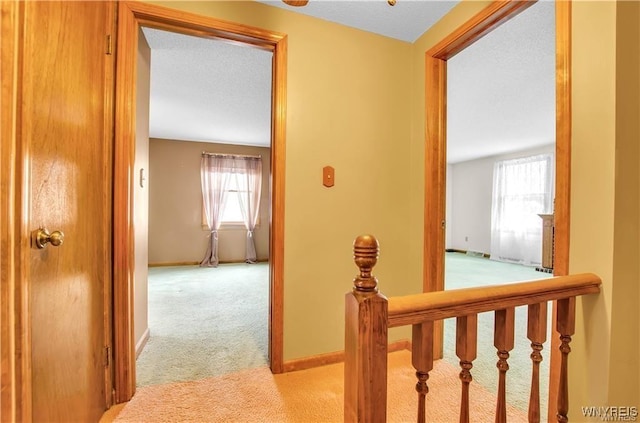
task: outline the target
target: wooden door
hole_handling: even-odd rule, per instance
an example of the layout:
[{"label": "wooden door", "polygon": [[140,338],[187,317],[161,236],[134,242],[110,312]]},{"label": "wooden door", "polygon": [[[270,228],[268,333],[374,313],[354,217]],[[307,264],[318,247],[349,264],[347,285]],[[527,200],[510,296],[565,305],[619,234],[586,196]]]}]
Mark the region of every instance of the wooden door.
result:
[{"label": "wooden door", "polygon": [[[31,386],[31,413],[34,422],[97,422],[108,405],[108,397],[111,392],[107,348],[110,336],[109,289],[111,253],[111,177],[112,89],[113,59],[107,52],[107,37],[111,24],[111,4],[103,2],[34,1],[23,3],[23,37],[21,41],[22,62],[20,68],[18,87],[22,95],[18,137],[22,145],[23,191],[26,197],[27,225],[32,234],[31,248],[28,253],[28,309]],[[62,232],[65,237],[61,245],[46,244],[43,249],[36,246],[33,235],[39,227]]]}]

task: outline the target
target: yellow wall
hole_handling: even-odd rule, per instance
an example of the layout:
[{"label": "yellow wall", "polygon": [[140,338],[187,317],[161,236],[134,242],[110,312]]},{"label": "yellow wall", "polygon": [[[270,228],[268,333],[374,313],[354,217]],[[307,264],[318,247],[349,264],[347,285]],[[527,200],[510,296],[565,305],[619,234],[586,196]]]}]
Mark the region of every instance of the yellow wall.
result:
[{"label": "yellow wall", "polygon": [[640,21],[638,6],[633,2],[573,2],[573,81],[571,234],[570,273],[588,271],[598,273],[603,278],[602,295],[579,300],[577,310],[577,325],[570,362],[572,418],[581,420],[580,406],[638,406],[640,402],[638,375],[638,337],[640,321],[637,304],[640,250],[638,244],[639,200],[638,147],[640,109],[638,105],[639,45],[638,25]]},{"label": "yellow wall", "polygon": [[[355,271],[351,258],[351,239],[365,231],[378,235],[382,246],[381,258],[376,270],[383,292],[388,296],[421,291],[424,183],[424,51],[487,5],[489,1],[463,1],[412,45],[254,3],[240,2],[160,3],[164,5],[281,32],[289,35],[285,249],[285,360],[343,349],[343,296]],[[631,259],[616,255],[621,251],[639,249],[623,237],[627,224],[639,234],[637,205],[622,201],[627,195],[636,201],[640,194],[637,169],[632,168],[626,155],[634,155],[637,165],[637,128],[631,128],[633,119],[616,116],[616,110],[628,107],[633,97],[616,96],[616,76],[625,77],[620,69],[630,63],[616,53],[616,30],[627,33],[626,24],[617,23],[616,2],[573,2],[573,115],[570,272],[595,272],[603,278],[602,295],[578,301],[577,326],[571,357],[571,418],[580,420],[580,406],[638,405],[625,403],[638,396],[637,382],[629,382],[638,372],[637,364],[616,358],[637,355],[638,319],[628,298],[638,299],[638,253],[632,266]],[[321,185],[321,168],[327,164],[336,167],[336,186],[328,190]],[[626,178],[636,178],[628,187]],[[631,319],[622,310],[632,310]]]},{"label": "yellow wall", "polygon": [[[351,288],[356,269],[352,259],[352,242],[358,234],[371,233],[377,236],[381,244],[381,259],[375,271],[380,280],[382,291],[389,296],[421,291],[421,279],[408,277],[421,275],[421,262],[409,259],[409,249],[422,235],[422,226],[412,227],[410,220],[410,148],[411,106],[408,100],[412,86],[410,69],[412,46],[406,43],[253,2],[157,2],[161,5],[288,34],[287,105],[284,288],[284,356],[286,360],[344,349],[344,294]],[[322,168],[328,165],[334,166],[336,184],[332,189],[322,186]],[[409,332],[403,331],[391,337],[407,337]]]},{"label": "yellow wall", "polygon": [[[150,197],[149,202],[149,264],[198,263],[203,259],[209,238],[209,230],[203,226],[202,192],[200,175],[201,155],[203,151],[225,154],[262,155],[263,167],[262,190],[258,225],[255,231],[256,252],[259,260],[267,260],[269,256],[269,194],[270,148],[198,142],[186,142],[151,138],[149,156],[150,161],[149,182]],[[219,232],[219,245],[218,256],[221,262],[241,262],[245,261],[246,245],[246,230],[243,225],[226,226],[222,225]]]},{"label": "yellow wall", "polygon": [[640,406],[640,378],[627,376],[631,374],[640,374],[640,338],[632,335],[640,331],[640,310],[637,302],[630,300],[640,297],[640,240],[638,233],[640,226],[640,70],[640,2],[619,2],[617,6],[616,25],[616,184],[614,243],[614,262],[611,329],[611,348],[612,364],[609,377],[610,386],[609,403],[614,404]]},{"label": "yellow wall", "polygon": [[573,74],[572,99],[573,103],[572,140],[570,273],[587,271],[597,273],[603,280],[601,296],[578,300],[576,333],[572,343],[573,350],[570,363],[572,402],[577,405],[592,406],[606,405],[609,386],[611,327],[613,252],[613,231],[615,179],[615,76],[616,6],[614,2],[575,2],[573,6]]}]

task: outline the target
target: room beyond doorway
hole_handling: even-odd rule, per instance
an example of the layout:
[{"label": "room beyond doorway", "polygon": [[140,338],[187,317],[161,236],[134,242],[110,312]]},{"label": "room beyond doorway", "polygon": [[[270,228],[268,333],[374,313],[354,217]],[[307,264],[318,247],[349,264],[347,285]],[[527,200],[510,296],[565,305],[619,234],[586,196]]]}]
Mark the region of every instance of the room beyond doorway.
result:
[{"label": "room beyond doorway", "polygon": [[555,169],[556,130],[555,125],[555,4],[541,0],[451,58],[447,62],[447,160],[446,249],[490,255],[492,259],[529,266],[541,266],[543,221],[537,214],[553,214]]},{"label": "room beyond doorway", "polygon": [[149,269],[149,324],[152,335],[137,361],[137,386],[143,386],[201,379],[268,365],[268,263],[253,263],[221,264],[216,268],[189,266],[156,267]]},{"label": "room beyond doorway", "polygon": [[138,34],[142,25],[187,34],[229,40],[273,52],[273,73],[272,108],[275,112],[271,115],[271,151],[270,200],[272,204],[269,245],[270,255],[269,278],[270,282],[269,317],[269,362],[271,370],[275,373],[283,372],[283,304],[285,163],[284,151],[285,146],[287,42],[286,35],[270,31],[139,2],[119,2],[115,114],[114,181],[113,203],[114,207],[113,232],[113,328],[114,398],[117,403],[130,400],[135,391],[135,344],[133,335],[134,315],[133,310],[134,234],[132,198],[134,185],[138,183],[134,170],[135,130],[136,117],[131,105],[135,103],[136,83],[136,62],[138,43]]},{"label": "room beyond doorway", "polygon": [[[273,52],[260,49],[145,27],[139,31],[136,104],[137,128],[135,166],[141,177],[134,189],[135,245],[135,331],[136,353],[141,369],[136,371],[140,385],[215,376],[229,368],[242,369],[244,361],[238,359],[230,366],[223,358],[230,345],[241,343],[242,337],[233,338],[224,335],[234,330],[242,332],[252,327],[264,328],[262,364],[268,363],[269,314],[245,327],[218,310],[234,310],[234,306],[242,302],[230,295],[215,298],[211,303],[201,303],[218,291],[210,291],[213,286],[224,287],[225,282],[236,277],[229,266],[226,273],[192,267],[202,261],[208,246],[216,240],[216,262],[263,261],[267,271],[253,274],[254,286],[265,288],[264,298],[257,298],[244,312],[269,308],[269,227],[271,204],[269,193],[271,166],[271,103]],[[250,212],[258,219],[249,225],[249,212],[238,209],[230,222],[227,212],[241,192],[229,192],[216,209],[222,212],[215,225],[208,217],[213,212],[203,205],[204,157],[204,152],[242,157],[254,155],[261,164],[261,175],[248,190],[258,193]],[[236,345],[234,356],[252,350],[252,340],[246,345]],[[258,258],[244,257],[250,241]],[[164,267],[147,271],[147,265]],[[166,266],[182,266],[166,272]],[[200,294],[192,292],[195,286],[201,290]],[[181,277],[188,268],[190,277]],[[254,280],[261,274],[264,280]],[[193,350],[186,356],[184,350]],[[253,360],[247,366],[255,367]]]}]

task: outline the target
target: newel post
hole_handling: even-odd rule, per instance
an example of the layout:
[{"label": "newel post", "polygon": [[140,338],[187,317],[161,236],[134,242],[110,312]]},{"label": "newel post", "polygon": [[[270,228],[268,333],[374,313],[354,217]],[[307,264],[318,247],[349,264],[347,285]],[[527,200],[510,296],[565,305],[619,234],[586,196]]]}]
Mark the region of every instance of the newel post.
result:
[{"label": "newel post", "polygon": [[379,246],[375,237],[368,235],[361,235],[354,242],[354,260],[359,269],[359,273],[353,281],[354,285],[352,292],[346,293],[345,304],[345,351],[344,422],[349,423],[386,422],[387,392],[387,372],[388,306],[386,297],[378,292],[377,279],[370,274],[377,261]]}]

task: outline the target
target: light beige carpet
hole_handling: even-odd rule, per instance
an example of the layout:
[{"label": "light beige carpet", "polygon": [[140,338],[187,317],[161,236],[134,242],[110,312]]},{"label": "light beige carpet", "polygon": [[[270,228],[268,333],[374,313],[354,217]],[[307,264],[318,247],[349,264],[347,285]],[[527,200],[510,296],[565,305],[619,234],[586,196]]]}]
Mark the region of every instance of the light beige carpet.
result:
[{"label": "light beige carpet", "polygon": [[[142,387],[116,417],[114,422],[292,422],[296,423],[317,422],[343,422],[343,364],[335,364],[302,371],[275,375],[265,367],[194,381]],[[416,382],[409,351],[402,351],[389,354],[388,391],[388,422],[412,422],[416,420],[417,395],[414,388]],[[431,422],[458,422],[460,395],[459,369],[441,360],[430,374],[427,407],[427,420]],[[494,421],[496,397],[481,386],[471,383],[471,421],[478,422]],[[528,420],[522,411],[508,406],[508,422],[524,422]]]},{"label": "light beige carpet", "polygon": [[148,317],[150,338],[136,362],[137,386],[143,386],[195,380],[219,376],[250,368],[264,367],[268,364],[269,263],[237,264],[222,264],[216,268],[189,266],[153,267],[149,269],[148,286]]}]

